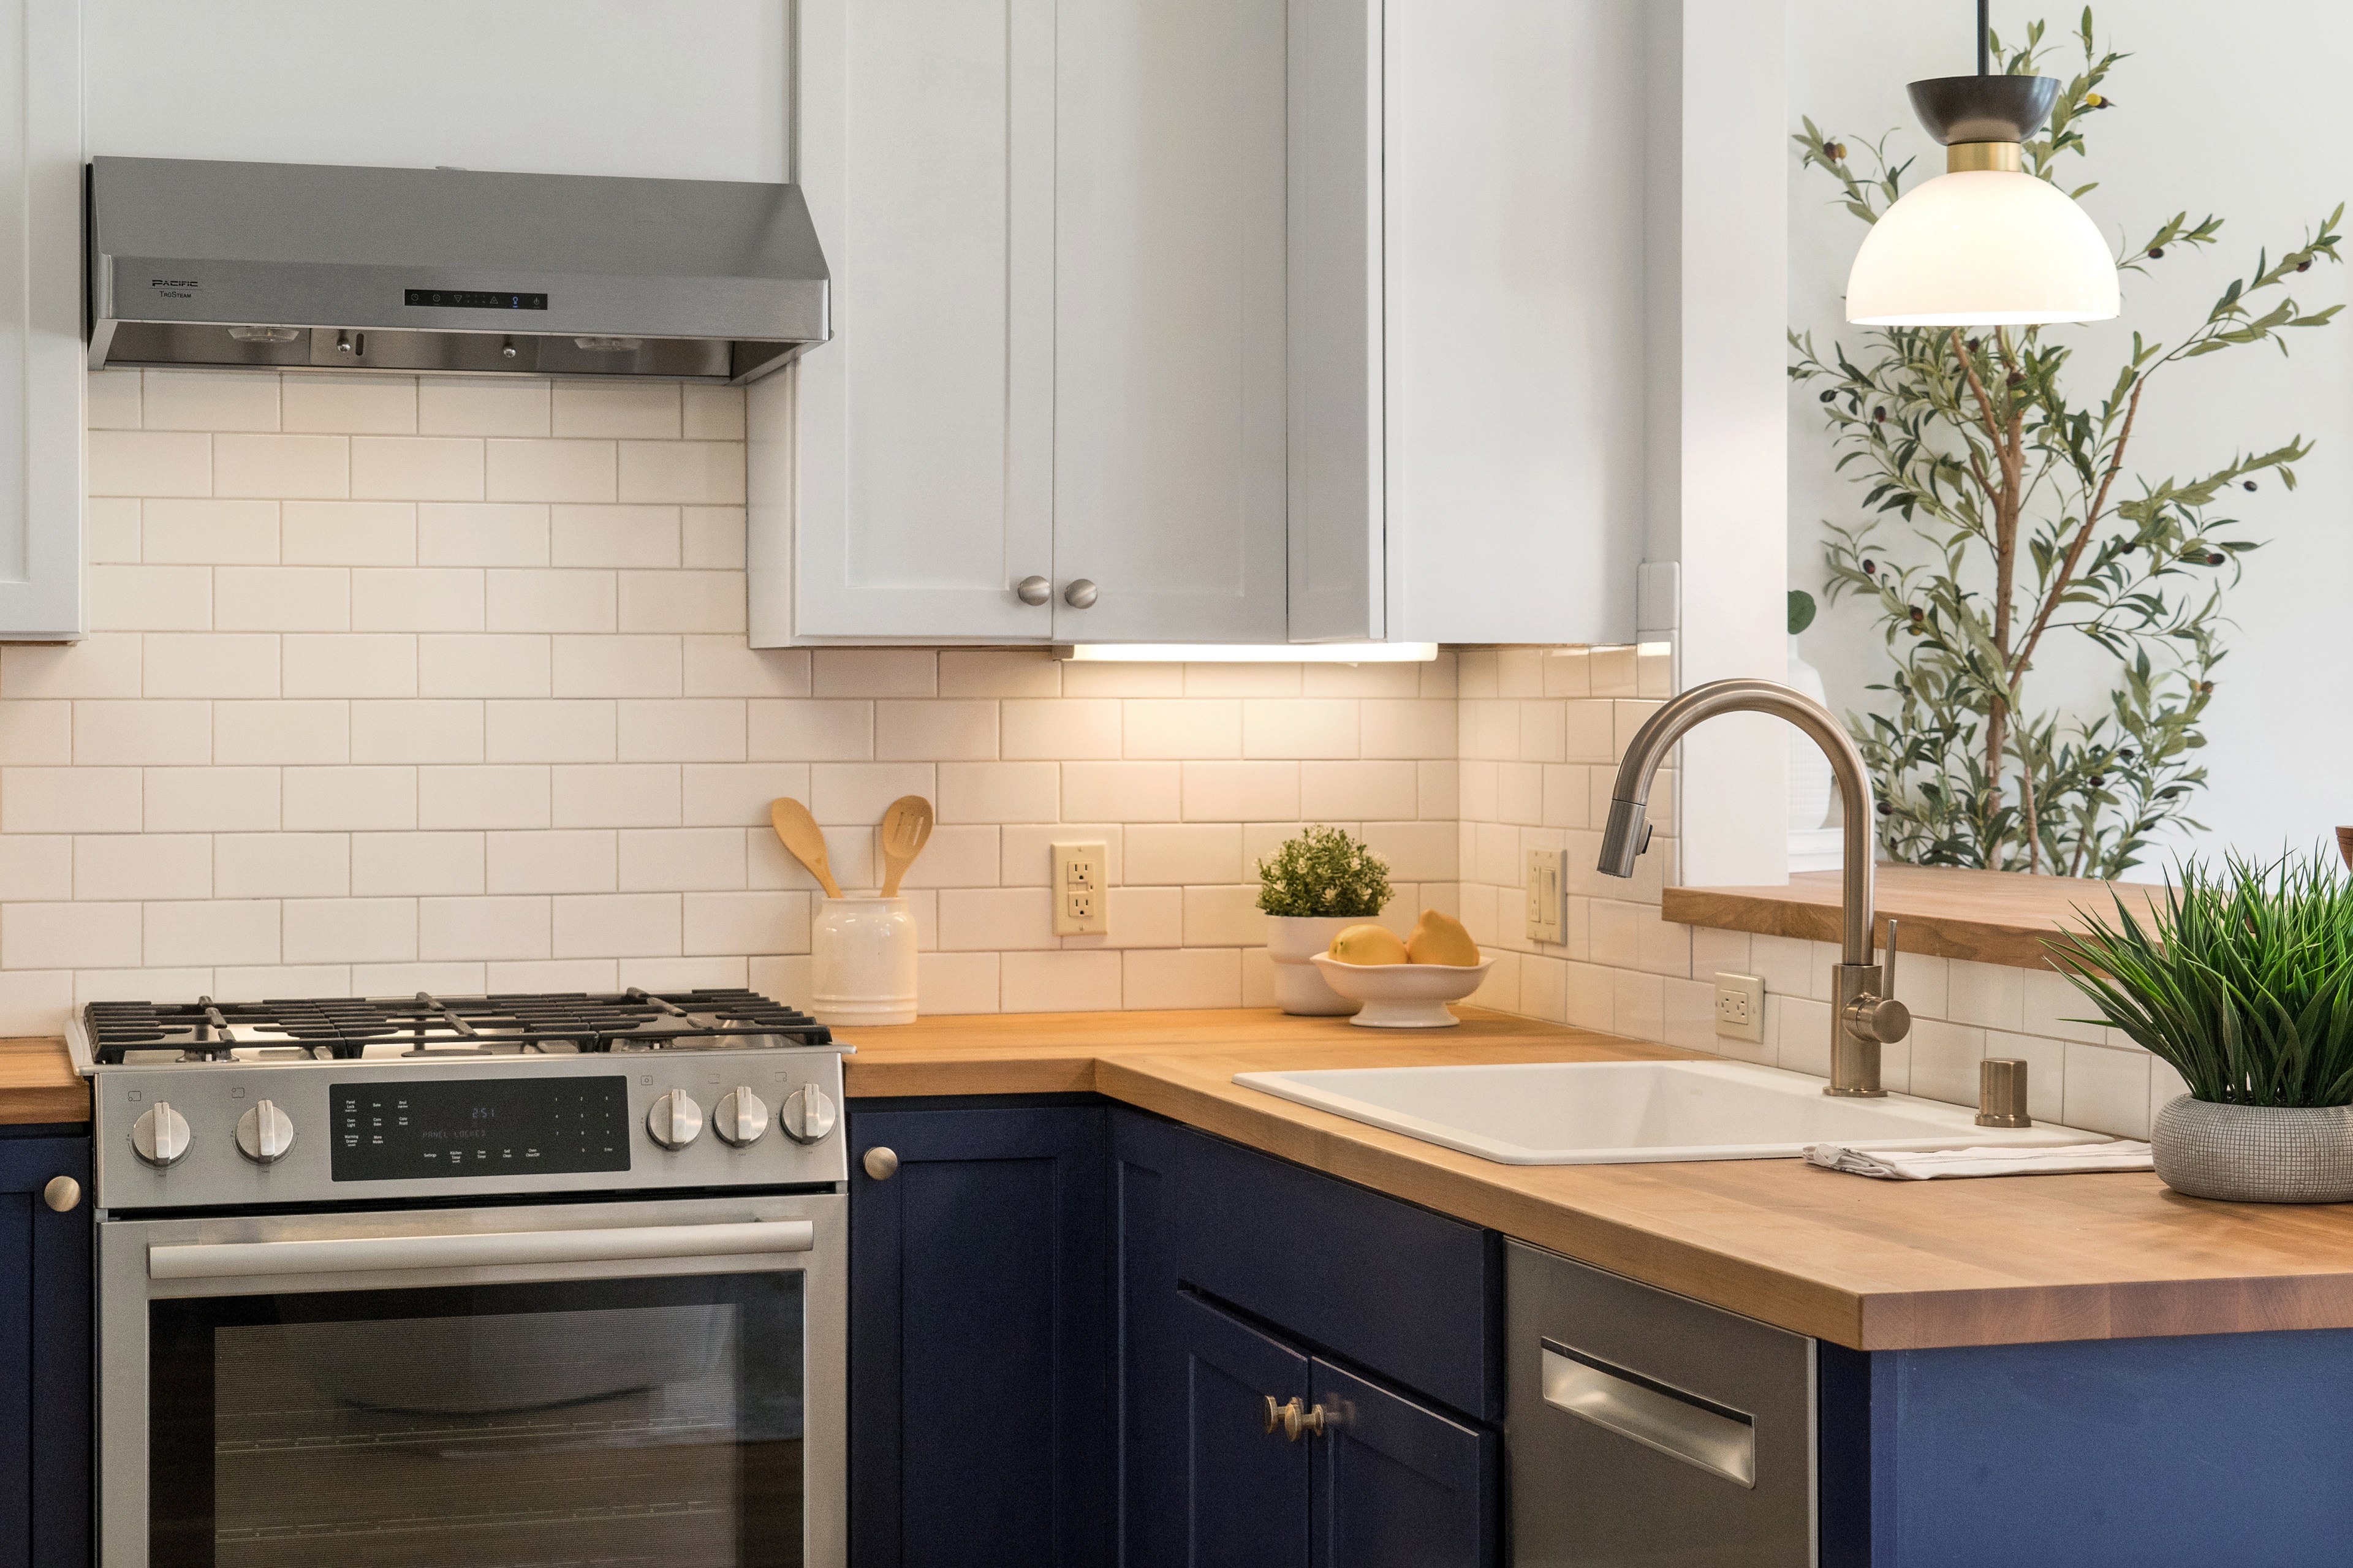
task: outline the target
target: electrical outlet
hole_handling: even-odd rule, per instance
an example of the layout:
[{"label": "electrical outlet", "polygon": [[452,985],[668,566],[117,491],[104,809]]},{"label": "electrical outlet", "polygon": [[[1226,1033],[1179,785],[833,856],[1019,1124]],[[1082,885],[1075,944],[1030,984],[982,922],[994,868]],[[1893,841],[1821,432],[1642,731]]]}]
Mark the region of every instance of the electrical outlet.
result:
[{"label": "electrical outlet", "polygon": [[1526,931],[1530,940],[1555,944],[1566,942],[1566,916],[1565,902],[1567,851],[1551,849],[1530,849],[1526,857],[1525,887],[1527,903]]},{"label": "electrical outlet", "polygon": [[1103,842],[1054,843],[1052,847],[1052,929],[1055,935],[1108,934],[1109,927],[1106,888],[1107,846]]},{"label": "electrical outlet", "polygon": [[1761,1043],[1765,983],[1758,976],[1720,972],[1715,975],[1715,1032],[1717,1036]]}]

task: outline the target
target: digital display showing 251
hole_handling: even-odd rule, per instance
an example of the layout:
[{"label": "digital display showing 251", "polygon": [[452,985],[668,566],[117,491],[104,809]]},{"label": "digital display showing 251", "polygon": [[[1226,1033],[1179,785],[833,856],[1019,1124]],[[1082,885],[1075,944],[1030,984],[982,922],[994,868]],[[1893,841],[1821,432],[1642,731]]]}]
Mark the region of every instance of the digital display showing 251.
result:
[{"label": "digital display showing 251", "polygon": [[629,1168],[628,1079],[620,1075],[590,1078],[550,1075],[533,1079],[398,1079],[377,1083],[334,1085],[331,1091],[331,1178],[336,1182],[625,1171]]}]

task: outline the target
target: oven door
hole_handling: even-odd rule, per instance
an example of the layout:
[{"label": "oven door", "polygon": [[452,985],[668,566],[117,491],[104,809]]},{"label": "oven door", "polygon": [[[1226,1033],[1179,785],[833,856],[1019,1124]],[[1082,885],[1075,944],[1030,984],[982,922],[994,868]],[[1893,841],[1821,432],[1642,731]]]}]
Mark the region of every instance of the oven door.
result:
[{"label": "oven door", "polygon": [[100,1237],[100,1562],[108,1568],[370,1568],[429,1564],[840,1568],[844,1561],[846,1198],[822,1194],[102,1223]]}]

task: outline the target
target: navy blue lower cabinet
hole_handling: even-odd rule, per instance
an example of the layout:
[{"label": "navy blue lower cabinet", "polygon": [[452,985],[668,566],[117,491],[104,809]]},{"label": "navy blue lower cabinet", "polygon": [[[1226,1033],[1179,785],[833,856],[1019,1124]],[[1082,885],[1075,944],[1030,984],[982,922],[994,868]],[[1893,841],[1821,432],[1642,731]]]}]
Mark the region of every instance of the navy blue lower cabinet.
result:
[{"label": "navy blue lower cabinet", "polygon": [[1311,1522],[1314,1568],[1481,1568],[1500,1561],[1499,1440],[1494,1433],[1444,1416],[1319,1359],[1312,1367],[1312,1404],[1324,1414],[1324,1426],[1315,1444],[1316,1483]]},{"label": "navy blue lower cabinet", "polygon": [[[86,1135],[0,1135],[0,1568],[76,1568],[89,1563],[91,1550],[91,1347],[92,1215],[88,1195],[90,1151]],[[60,1212],[44,1195],[49,1183],[63,1176],[82,1189],[72,1206]]]},{"label": "navy blue lower cabinet", "polygon": [[[1115,1562],[1117,1486],[1112,1307],[1112,1217],[1107,1200],[1107,1109],[1090,1103],[902,1109],[890,1101],[851,1102],[849,1118],[852,1172],[849,1366],[850,1559],[854,1568],[1092,1568]],[[876,1147],[896,1153],[896,1173],[876,1181],[860,1163]]]},{"label": "navy blue lower cabinet", "polygon": [[1876,1353],[1870,1358],[1871,1483],[1867,1519],[1873,1568],[2295,1568],[2353,1563],[2353,1330],[2139,1339]]},{"label": "navy blue lower cabinet", "polygon": [[1501,1446],[1496,1430],[1452,1406],[1499,1401],[1500,1258],[1486,1234],[1406,1204],[1134,1112],[1113,1112],[1113,1202],[1118,1222],[1124,1568],[1492,1568],[1499,1563]]},{"label": "navy blue lower cabinet", "polygon": [[1302,1352],[1191,1296],[1176,1302],[1174,1317],[1185,1366],[1185,1399],[1180,1409],[1167,1414],[1183,1433],[1183,1505],[1179,1562],[1208,1568],[1310,1568],[1311,1444],[1302,1426],[1293,1436],[1268,1416],[1270,1400],[1282,1406],[1297,1398],[1303,1414],[1310,1387],[1310,1359]]}]

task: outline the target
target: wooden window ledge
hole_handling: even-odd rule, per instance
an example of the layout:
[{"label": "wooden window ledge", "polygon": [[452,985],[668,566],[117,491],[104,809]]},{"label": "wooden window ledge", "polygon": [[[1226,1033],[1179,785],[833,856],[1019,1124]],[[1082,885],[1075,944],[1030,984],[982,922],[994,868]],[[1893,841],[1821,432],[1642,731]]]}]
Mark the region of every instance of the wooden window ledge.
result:
[{"label": "wooden window ledge", "polygon": [[[2045,939],[2082,926],[2078,909],[2100,910],[2114,922],[2115,900],[2120,896],[2137,920],[2163,891],[2161,885],[2043,877],[1963,868],[1881,864],[1876,869],[1874,900],[1879,920],[1894,917],[1902,922],[1901,951],[2018,967],[2046,968]],[[1786,887],[1667,888],[1662,910],[1665,920],[1702,927],[1833,942],[1840,939],[1841,872],[1794,873]]]}]

